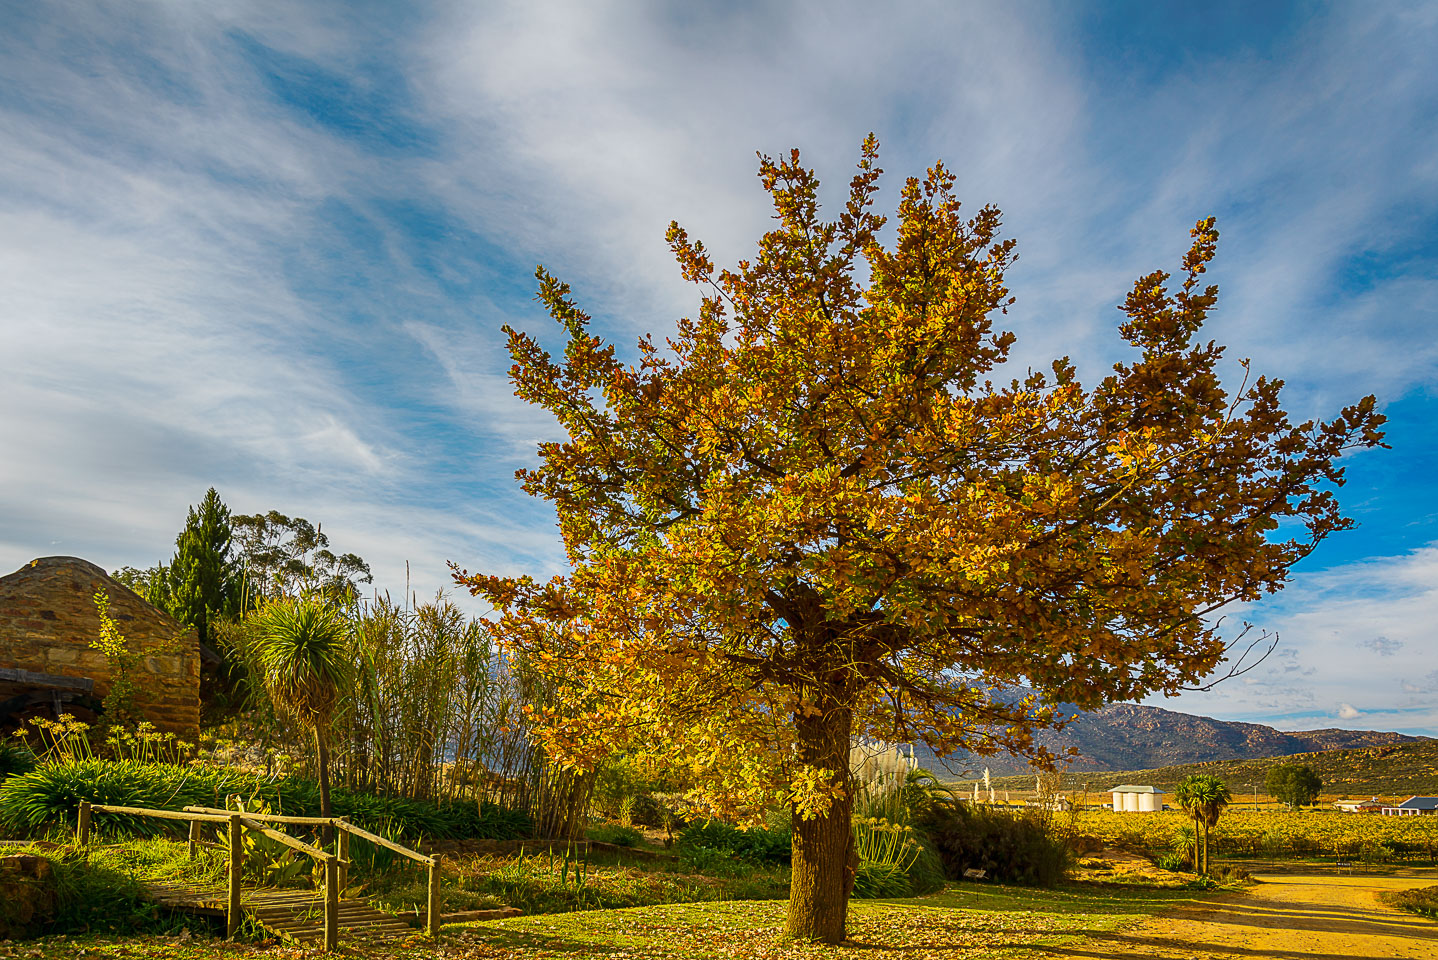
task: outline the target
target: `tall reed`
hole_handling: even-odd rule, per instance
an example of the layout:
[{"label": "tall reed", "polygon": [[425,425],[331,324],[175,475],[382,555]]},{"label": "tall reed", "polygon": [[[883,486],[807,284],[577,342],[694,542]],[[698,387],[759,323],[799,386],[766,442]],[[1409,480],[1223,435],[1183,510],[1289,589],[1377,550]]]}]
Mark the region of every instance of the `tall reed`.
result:
[{"label": "tall reed", "polygon": [[[527,811],[541,837],[577,837],[584,826],[594,777],[554,766],[531,738],[524,707],[550,696],[546,686],[519,663],[500,654],[483,622],[469,619],[442,595],[423,605],[400,605],[384,594],[346,609],[358,679],[332,717],[332,775],[336,783],[352,790],[417,799],[478,802]],[[235,724],[245,728],[232,738],[252,743],[258,756],[274,757],[291,750],[302,771],[315,770],[309,740],[267,701],[262,683],[247,682],[248,708]],[[247,619],[227,628],[221,640],[247,677],[258,677]]]}]

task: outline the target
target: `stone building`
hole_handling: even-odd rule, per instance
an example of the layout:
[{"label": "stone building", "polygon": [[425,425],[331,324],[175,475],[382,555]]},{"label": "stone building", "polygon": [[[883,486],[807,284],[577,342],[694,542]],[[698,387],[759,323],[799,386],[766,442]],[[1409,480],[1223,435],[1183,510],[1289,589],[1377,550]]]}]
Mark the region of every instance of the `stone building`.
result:
[{"label": "stone building", "polygon": [[159,729],[193,741],[199,735],[201,650],[194,630],[153,606],[88,561],[72,557],[47,557],[32,561],[14,573],[0,578],[0,729],[13,728],[21,718],[70,713],[81,719],[92,720],[109,688],[110,670],[106,657],[89,645],[99,636],[100,622],[93,595],[103,590],[110,599],[110,615],[131,646],[144,654],[133,675],[138,711]]}]

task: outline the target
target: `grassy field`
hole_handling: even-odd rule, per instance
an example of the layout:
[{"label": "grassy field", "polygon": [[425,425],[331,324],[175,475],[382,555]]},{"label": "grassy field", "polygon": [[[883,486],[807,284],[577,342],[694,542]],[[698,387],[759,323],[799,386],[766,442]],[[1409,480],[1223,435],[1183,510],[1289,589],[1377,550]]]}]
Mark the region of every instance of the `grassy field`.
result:
[{"label": "grassy field", "polygon": [[[1076,799],[1087,783],[1090,803],[1106,802],[1105,790],[1121,783],[1149,784],[1168,791],[1188,775],[1200,773],[1218,776],[1229,785],[1238,803],[1246,803],[1257,787],[1261,799],[1268,800],[1262,793],[1265,774],[1273,766],[1285,763],[1309,765],[1324,782],[1324,799],[1374,797],[1403,799],[1412,795],[1438,795],[1438,741],[1377,747],[1329,751],[1241,761],[1222,761],[1132,771],[1064,772],[1061,792]],[[996,790],[1009,790],[1014,799],[1031,795],[1034,783],[1033,774],[994,779]]]},{"label": "grassy field", "polygon": [[[927,897],[902,900],[855,902],[851,908],[851,943],[837,948],[781,944],[777,940],[786,905],[781,902],[728,902],[669,905],[516,918],[512,920],[446,927],[438,944],[419,938],[396,944],[344,944],[350,956],[412,960],[527,960],[592,957],[679,960],[738,957],[772,960],[814,957],[878,960],[945,958],[1001,958],[1014,947],[1056,944],[1084,932],[1113,930],[1158,911],[1202,896],[1193,892],[1080,885],[1049,891],[997,886],[960,885]],[[319,955],[316,950],[274,944],[238,945],[200,938],[182,931],[179,935],[159,937],[55,937],[21,943],[0,943],[0,956],[44,960],[96,960],[103,957],[136,960],[214,960],[218,958],[284,958]]]}]

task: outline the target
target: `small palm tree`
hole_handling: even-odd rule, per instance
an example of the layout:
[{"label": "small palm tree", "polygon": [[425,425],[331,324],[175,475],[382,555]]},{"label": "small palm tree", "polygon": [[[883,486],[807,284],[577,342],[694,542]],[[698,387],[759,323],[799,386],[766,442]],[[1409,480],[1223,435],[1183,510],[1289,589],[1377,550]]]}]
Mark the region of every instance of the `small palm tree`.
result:
[{"label": "small palm tree", "polygon": [[329,770],[329,726],[343,691],[349,689],[356,669],[348,622],[342,612],[316,598],[281,599],[265,605],[253,618],[252,653],[263,684],[275,710],[312,729],[316,744],[322,817],[332,817]]},{"label": "small palm tree", "polygon": [[1195,872],[1206,874],[1208,869],[1208,849],[1209,829],[1217,823],[1222,812],[1232,800],[1229,788],[1220,778],[1206,774],[1188,776],[1178,784],[1175,794],[1175,800],[1194,820],[1196,833],[1201,833],[1202,860],[1195,856]]}]

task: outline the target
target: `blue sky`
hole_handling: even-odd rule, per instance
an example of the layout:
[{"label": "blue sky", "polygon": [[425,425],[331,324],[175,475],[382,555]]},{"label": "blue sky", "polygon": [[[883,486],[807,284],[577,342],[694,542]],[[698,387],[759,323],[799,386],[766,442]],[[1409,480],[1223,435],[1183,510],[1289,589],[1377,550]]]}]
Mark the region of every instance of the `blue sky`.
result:
[{"label": "blue sky", "polygon": [[369,558],[383,587],[402,589],[406,560],[420,594],[447,585],[446,560],[489,571],[552,573],[561,561],[550,515],[511,481],[552,426],[511,396],[500,324],[545,331],[531,276],[540,261],[571,282],[604,331],[627,346],[643,331],[665,332],[695,305],[663,247],[664,225],[677,218],[727,262],[747,254],[768,220],[753,153],[799,148],[831,185],[843,186],[866,131],[879,134],[889,188],[941,157],[956,171],[967,203],[1000,205],[1022,258],[1012,272],[1017,367],[1069,353],[1090,382],[1121,355],[1114,308],[1136,275],[1175,265],[1195,219],[1216,214],[1223,237],[1214,277],[1223,294],[1210,334],[1287,384],[1294,416],[1324,415],[1372,391],[1390,416],[1393,448],[1356,457],[1342,500],[1362,525],[1324,545],[1280,597],[1234,614],[1282,635],[1278,653],[1248,676],[1162,706],[1295,729],[1340,726],[1438,733],[1438,505],[1438,306],[1438,6],[1427,4],[514,3],[0,2],[0,569],[47,554],[77,554],[111,568],[167,558],[186,509],[211,485],[240,513],[275,508],[322,522],[336,544]]}]

